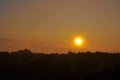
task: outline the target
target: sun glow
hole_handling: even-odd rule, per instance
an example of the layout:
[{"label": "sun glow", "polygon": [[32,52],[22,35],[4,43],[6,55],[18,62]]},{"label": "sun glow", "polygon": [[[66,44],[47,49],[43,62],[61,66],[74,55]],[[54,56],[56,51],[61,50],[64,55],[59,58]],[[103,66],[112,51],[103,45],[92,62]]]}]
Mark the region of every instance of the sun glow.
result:
[{"label": "sun glow", "polygon": [[79,46],[83,44],[83,39],[79,37],[77,37],[77,39],[76,37],[74,41],[75,45]]}]

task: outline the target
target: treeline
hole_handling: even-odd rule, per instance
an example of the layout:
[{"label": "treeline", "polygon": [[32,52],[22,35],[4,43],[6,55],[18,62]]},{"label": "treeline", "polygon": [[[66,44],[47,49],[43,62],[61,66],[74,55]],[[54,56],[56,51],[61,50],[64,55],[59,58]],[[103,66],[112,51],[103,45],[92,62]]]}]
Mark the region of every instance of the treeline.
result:
[{"label": "treeline", "polygon": [[71,52],[71,51],[66,54],[50,54],[38,53],[40,54],[33,53],[29,50],[25,49],[26,50],[22,50],[14,52],[0,52],[0,80],[120,80],[120,54],[118,53],[97,52],[94,53],[90,52],[84,52],[86,53],[81,52],[75,53]]}]

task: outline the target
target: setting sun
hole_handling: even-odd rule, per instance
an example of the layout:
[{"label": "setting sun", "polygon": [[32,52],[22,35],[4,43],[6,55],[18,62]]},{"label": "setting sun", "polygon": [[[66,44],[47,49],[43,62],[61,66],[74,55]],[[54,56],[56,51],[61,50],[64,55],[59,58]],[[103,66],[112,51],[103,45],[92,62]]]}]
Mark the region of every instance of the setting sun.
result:
[{"label": "setting sun", "polygon": [[82,45],[83,41],[83,39],[79,37],[75,38],[75,42],[74,40],[76,46],[77,45],[79,45],[77,46]]}]

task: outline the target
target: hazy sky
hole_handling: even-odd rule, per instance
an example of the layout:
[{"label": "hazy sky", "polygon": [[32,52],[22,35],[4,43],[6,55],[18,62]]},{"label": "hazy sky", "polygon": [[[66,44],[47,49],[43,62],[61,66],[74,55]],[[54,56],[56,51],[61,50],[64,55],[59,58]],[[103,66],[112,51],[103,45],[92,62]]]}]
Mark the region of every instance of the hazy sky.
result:
[{"label": "hazy sky", "polygon": [[[11,51],[16,50],[27,48],[37,52],[66,52],[70,50],[76,51],[74,50],[78,49],[84,51],[104,51],[115,52],[119,51],[120,53],[120,0],[0,0],[0,50],[3,51],[7,50]],[[73,38],[78,35],[79,35],[85,38],[85,43],[80,47],[79,48],[74,45],[73,44]]]}]

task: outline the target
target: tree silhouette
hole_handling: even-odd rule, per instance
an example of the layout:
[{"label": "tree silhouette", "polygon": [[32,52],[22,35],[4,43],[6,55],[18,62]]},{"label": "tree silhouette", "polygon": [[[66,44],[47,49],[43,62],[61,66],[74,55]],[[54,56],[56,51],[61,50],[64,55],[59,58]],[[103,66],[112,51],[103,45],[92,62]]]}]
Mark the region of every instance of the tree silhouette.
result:
[{"label": "tree silhouette", "polygon": [[97,52],[94,53],[90,52],[81,52],[75,53],[71,51],[70,51],[66,54],[53,54],[55,53],[49,54],[44,54],[42,53],[36,54],[31,51],[27,49],[23,49],[25,50],[21,50],[13,52],[0,52],[0,80],[40,80],[80,80],[120,80],[120,55],[119,53],[115,53]]}]

